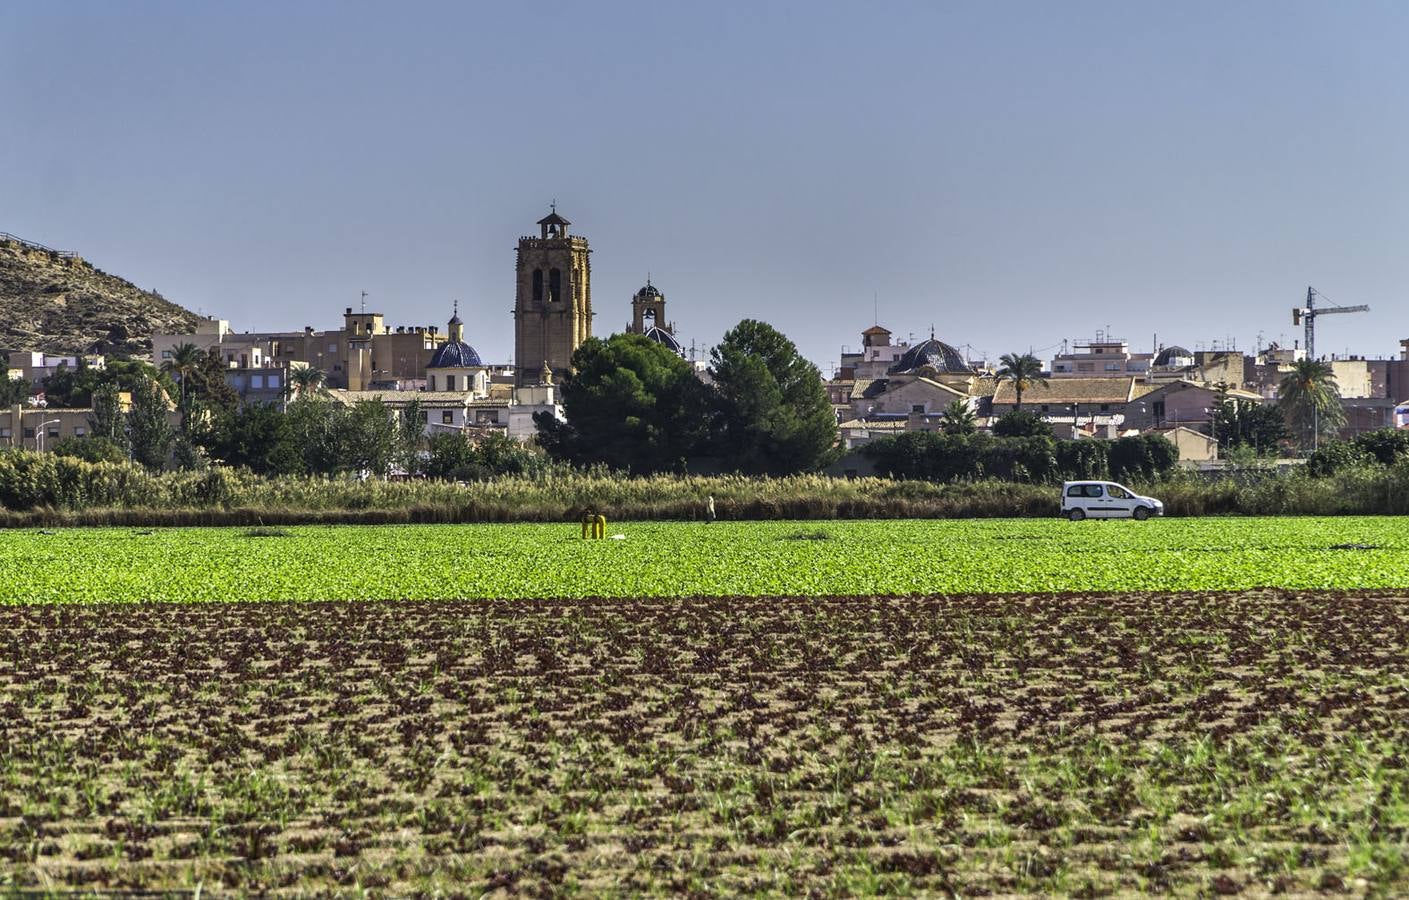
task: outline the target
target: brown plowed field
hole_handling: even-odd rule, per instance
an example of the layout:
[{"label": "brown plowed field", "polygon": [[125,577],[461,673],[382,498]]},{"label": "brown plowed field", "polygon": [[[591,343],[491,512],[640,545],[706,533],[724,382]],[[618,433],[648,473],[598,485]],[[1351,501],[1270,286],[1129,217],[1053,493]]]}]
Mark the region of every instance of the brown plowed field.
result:
[{"label": "brown plowed field", "polygon": [[1406,829],[1409,825],[1409,601],[1388,595],[1252,594],[519,602],[36,606],[0,610],[0,882],[33,887],[344,891],[360,886],[392,893],[747,892],[866,894],[886,890],[1010,894],[1385,892],[1409,891]]}]

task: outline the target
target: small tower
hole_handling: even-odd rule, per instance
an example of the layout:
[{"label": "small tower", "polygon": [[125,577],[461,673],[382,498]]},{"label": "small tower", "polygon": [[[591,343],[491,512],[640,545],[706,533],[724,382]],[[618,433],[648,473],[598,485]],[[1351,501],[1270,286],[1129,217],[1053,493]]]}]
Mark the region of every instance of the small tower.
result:
[{"label": "small tower", "polygon": [[557,213],[554,203],[549,215],[538,221],[541,235],[520,237],[517,249],[515,323],[516,386],[532,384],[545,365],[559,378],[570,374],[572,353],[591,335],[590,252],[586,238],[569,235],[570,222]]},{"label": "small tower", "polygon": [[629,333],[644,334],[652,327],[660,328],[672,334],[675,328],[667,322],[665,315],[666,298],[662,292],[652,284],[648,274],[646,284],[633,296],[632,303],[633,318]]}]

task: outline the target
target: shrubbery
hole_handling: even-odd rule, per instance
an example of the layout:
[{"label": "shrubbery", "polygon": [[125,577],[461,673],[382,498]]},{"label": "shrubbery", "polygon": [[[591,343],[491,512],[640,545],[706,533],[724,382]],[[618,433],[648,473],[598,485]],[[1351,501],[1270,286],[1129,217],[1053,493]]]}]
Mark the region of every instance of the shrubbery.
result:
[{"label": "shrubbery", "polygon": [[[912,432],[882,438],[864,446],[860,452],[874,463],[878,472],[896,477],[951,482],[994,479],[1033,483],[1042,483],[1092,478],[1151,481],[1169,476],[1178,460],[1177,448],[1161,435],[1145,435],[1109,441],[1088,439],[1057,441],[1042,433],[1023,436],[958,435],[935,432]],[[1009,432],[1027,432],[1024,422],[1011,418],[1024,414],[1011,413],[1002,418],[1010,420]]]},{"label": "shrubbery", "polygon": [[1389,466],[1409,457],[1409,431],[1386,428],[1360,434],[1350,441],[1336,440],[1326,441],[1308,458],[1307,469],[1313,476],[1324,477],[1357,467],[1368,466]]}]

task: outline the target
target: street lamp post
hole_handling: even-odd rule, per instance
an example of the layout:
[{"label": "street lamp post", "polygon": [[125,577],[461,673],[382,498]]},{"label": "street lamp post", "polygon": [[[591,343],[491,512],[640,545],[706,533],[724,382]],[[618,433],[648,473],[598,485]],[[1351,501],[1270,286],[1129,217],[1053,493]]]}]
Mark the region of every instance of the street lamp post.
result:
[{"label": "street lamp post", "polygon": [[50,424],[59,424],[61,420],[55,419],[39,423],[36,429],[36,444],[37,452],[43,453],[43,447],[44,429]]}]

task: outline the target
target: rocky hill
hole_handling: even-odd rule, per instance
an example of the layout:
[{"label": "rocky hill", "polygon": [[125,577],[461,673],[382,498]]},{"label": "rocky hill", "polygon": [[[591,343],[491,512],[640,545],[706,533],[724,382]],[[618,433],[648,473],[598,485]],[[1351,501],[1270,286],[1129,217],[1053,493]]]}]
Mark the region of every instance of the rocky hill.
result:
[{"label": "rocky hill", "polygon": [[33,350],[67,354],[100,353],[114,356],[150,353],[152,333],[176,333],[193,330],[200,317],[153,292],[144,291],[124,279],[102,272],[75,254],[50,249],[0,233],[0,350]]}]

